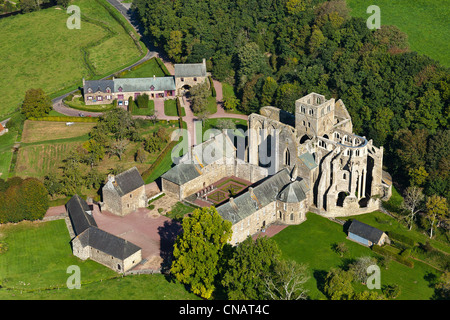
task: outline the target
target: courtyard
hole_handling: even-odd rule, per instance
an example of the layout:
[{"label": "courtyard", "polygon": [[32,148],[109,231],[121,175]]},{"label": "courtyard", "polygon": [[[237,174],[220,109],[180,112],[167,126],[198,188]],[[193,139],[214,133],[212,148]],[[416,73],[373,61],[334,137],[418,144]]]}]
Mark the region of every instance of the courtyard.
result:
[{"label": "courtyard", "polygon": [[239,194],[246,190],[252,183],[250,181],[233,176],[225,177],[212,184],[208,186],[204,186],[203,189],[190,196],[186,200],[196,205],[201,207],[218,206],[222,204],[227,201],[231,197],[235,197]]}]

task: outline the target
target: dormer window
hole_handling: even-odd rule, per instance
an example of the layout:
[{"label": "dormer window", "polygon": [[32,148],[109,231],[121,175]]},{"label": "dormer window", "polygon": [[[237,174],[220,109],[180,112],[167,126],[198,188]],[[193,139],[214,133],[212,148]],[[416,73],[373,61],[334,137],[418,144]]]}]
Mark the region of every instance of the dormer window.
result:
[{"label": "dormer window", "polygon": [[111,90],[108,86],[106,89],[106,93],[111,93]]},{"label": "dormer window", "polygon": [[154,85],[151,85],[150,87],[150,91],[151,89],[152,91],[155,89]]},{"label": "dormer window", "polygon": [[94,91],[90,88],[88,88],[88,93],[92,93]]},{"label": "dormer window", "polygon": [[123,90],[122,86],[121,88],[120,86],[118,89],[119,92],[122,92]]}]

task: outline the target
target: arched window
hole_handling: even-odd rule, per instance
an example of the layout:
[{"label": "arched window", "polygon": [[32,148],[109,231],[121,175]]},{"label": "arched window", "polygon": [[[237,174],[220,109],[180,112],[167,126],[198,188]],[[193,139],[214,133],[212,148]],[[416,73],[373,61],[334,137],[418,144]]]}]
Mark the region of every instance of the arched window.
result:
[{"label": "arched window", "polygon": [[290,153],[288,149],[286,149],[284,156],[284,163],[286,166],[290,166]]}]

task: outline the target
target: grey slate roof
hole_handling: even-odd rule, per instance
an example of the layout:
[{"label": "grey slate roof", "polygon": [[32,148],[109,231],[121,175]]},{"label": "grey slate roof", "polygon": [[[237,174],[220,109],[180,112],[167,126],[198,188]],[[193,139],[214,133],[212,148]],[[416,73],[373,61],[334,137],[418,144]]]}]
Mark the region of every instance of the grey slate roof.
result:
[{"label": "grey slate roof", "polygon": [[302,161],[307,167],[307,168],[311,170],[317,167],[317,165],[315,162],[314,158],[312,154],[308,152],[307,152],[303,154],[298,157],[302,160]]},{"label": "grey slate roof", "polygon": [[161,178],[165,179],[174,183],[178,185],[182,185],[191,180],[197,177],[201,174],[199,169],[196,164],[190,163],[180,163],[173,167],[161,176]]},{"label": "grey slate roof", "polygon": [[126,194],[144,185],[145,184],[137,168],[133,167],[115,176],[115,182],[113,184],[118,193],[121,197]]},{"label": "grey slate roof", "polygon": [[202,63],[195,63],[191,64],[176,64],[174,65],[175,73],[175,77],[206,77],[207,74],[206,67],[207,66]]},{"label": "grey slate roof", "polygon": [[161,77],[139,78],[120,78],[114,80],[114,88],[115,92],[120,92],[118,88],[122,88],[122,92],[134,92],[151,91],[155,91],[176,90],[175,82],[173,76],[169,76],[167,77]]},{"label": "grey slate roof", "polygon": [[92,226],[97,227],[94,217],[86,212],[90,210],[87,202],[77,195],[74,195],[66,204],[66,209],[70,218],[75,235],[79,235],[80,234]]},{"label": "grey slate roof", "polygon": [[220,214],[222,218],[230,221],[234,224],[245,218],[276,200],[279,193],[285,186],[291,182],[289,171],[285,168],[267,179],[257,186],[253,188],[253,197],[249,191],[233,199],[234,206],[230,200],[217,208],[218,213]]},{"label": "grey slate roof", "polygon": [[85,81],[84,88],[84,94],[88,93],[88,89],[91,88],[93,92],[94,93],[98,91],[100,91],[104,93],[106,93],[106,88],[110,87],[111,92],[114,92],[114,81],[112,80],[87,80],[89,81]]},{"label": "grey slate roof", "polygon": [[123,260],[142,249],[134,244],[122,238],[116,236],[107,232],[96,227],[90,227],[78,236],[79,239],[83,247],[88,246],[103,252],[116,258]]},{"label": "grey slate roof", "polygon": [[202,143],[193,147],[193,153],[195,158],[193,159],[194,163],[199,163],[203,166],[208,165],[224,157],[228,158],[232,158],[234,154],[236,149],[233,144],[228,135],[221,132],[221,133]]},{"label": "grey slate roof", "polygon": [[349,232],[368,240],[377,244],[384,232],[383,231],[371,226],[354,219],[353,219],[348,231]]},{"label": "grey slate roof", "polygon": [[296,180],[287,185],[279,194],[277,198],[278,199],[284,202],[291,203],[295,203],[300,202],[306,199],[306,196],[301,184],[300,181]]}]

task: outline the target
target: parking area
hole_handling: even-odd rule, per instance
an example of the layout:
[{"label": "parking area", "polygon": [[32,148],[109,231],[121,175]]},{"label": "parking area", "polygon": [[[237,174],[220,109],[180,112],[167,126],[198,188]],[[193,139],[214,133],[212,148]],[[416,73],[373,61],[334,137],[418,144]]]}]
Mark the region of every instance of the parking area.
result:
[{"label": "parking area", "polygon": [[159,270],[162,264],[166,264],[170,262],[170,258],[174,241],[181,230],[181,224],[161,215],[152,213],[147,208],[141,208],[131,213],[124,217],[117,216],[106,211],[101,212],[96,205],[93,214],[99,228],[133,243],[142,248],[142,262],[133,269],[146,269]]}]

